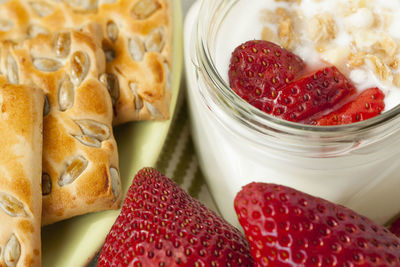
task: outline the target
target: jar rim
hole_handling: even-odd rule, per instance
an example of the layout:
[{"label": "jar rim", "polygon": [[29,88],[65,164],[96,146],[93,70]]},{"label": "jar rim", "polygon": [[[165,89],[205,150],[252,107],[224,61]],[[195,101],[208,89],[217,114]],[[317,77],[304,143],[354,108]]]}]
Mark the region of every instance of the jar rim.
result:
[{"label": "jar rim", "polygon": [[[216,14],[222,10],[228,11],[239,0],[224,0],[218,5],[216,0],[203,0],[200,7],[197,27],[195,35],[196,41],[196,46],[197,62],[209,77],[209,80],[215,87],[219,95],[219,100],[223,102],[225,106],[225,110],[235,117],[238,113],[249,122],[256,125],[256,128],[270,128],[289,133],[297,133],[301,132],[306,133],[317,134],[321,136],[331,136],[337,134],[347,134],[363,132],[375,129],[396,119],[400,118],[400,103],[391,109],[382,113],[372,118],[359,122],[344,125],[326,126],[318,126],[288,121],[263,112],[245,101],[232,90],[229,85],[222,77],[217,69],[211,52],[208,43],[212,29],[211,23],[218,21]],[[215,4],[215,10],[210,10],[210,3]],[[222,18],[227,14],[221,13]],[[218,12],[213,12],[218,9]],[[229,109],[234,108],[234,110]]]}]

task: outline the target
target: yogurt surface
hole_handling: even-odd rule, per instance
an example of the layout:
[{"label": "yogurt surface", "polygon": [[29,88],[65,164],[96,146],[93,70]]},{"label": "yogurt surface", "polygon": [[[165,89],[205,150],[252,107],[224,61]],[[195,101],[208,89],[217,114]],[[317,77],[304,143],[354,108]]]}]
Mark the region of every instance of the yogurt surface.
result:
[{"label": "yogurt surface", "polygon": [[302,58],[308,66],[316,69],[325,65],[335,65],[350,79],[359,90],[363,90],[373,87],[377,87],[385,93],[385,110],[391,109],[400,104],[400,23],[396,18],[400,17],[400,0],[337,0],[333,1],[323,0],[276,1],[272,0],[265,1],[252,0],[238,1],[229,12],[220,27],[216,42],[216,68],[228,84],[228,69],[232,51],[239,45],[249,40],[264,39],[278,44],[290,50]]}]

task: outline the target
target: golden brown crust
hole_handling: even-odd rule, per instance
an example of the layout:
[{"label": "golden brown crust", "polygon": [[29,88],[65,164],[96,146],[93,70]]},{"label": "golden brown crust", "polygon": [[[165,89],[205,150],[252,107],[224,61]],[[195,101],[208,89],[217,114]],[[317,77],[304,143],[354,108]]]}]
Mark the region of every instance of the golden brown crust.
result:
[{"label": "golden brown crust", "polygon": [[47,34],[56,31],[63,25],[68,24],[61,8],[55,8],[51,1],[41,0],[37,1],[27,0],[5,0],[0,6],[0,16],[3,20],[0,24],[0,40],[11,40],[17,42],[21,41],[25,39],[35,37],[38,33]]},{"label": "golden brown crust", "polygon": [[41,262],[41,253],[40,236],[42,201],[41,188],[42,142],[43,106],[44,98],[43,93],[39,88],[19,85],[13,85],[6,83],[4,77],[0,77],[0,130],[0,145],[1,149],[0,158],[0,219],[1,223],[0,232],[0,266],[40,266]]},{"label": "golden brown crust", "polygon": [[0,15],[4,20],[3,31],[0,31],[0,40],[9,40],[18,41],[34,36],[39,33],[51,33],[63,28],[75,28],[95,21],[102,26],[103,35],[102,46],[107,57],[106,71],[115,78],[108,85],[114,85],[112,94],[114,107],[114,124],[120,124],[128,121],[154,119],[165,119],[169,117],[169,110],[171,95],[170,81],[172,35],[172,8],[170,0],[127,0],[59,1],[43,0],[39,1],[19,0],[10,0],[0,6]]},{"label": "golden brown crust", "polygon": [[40,35],[34,38],[26,40],[18,46],[6,42],[1,44],[1,64],[0,69],[10,80],[25,84],[32,84],[44,90],[49,105],[44,118],[43,167],[43,212],[42,225],[48,224],[78,215],[101,210],[118,208],[121,200],[117,147],[112,131],[113,110],[110,97],[106,87],[98,79],[105,71],[105,58],[100,46],[101,32],[98,25],[92,25],[81,31],[63,30],[50,35]]},{"label": "golden brown crust", "polygon": [[[105,38],[102,43],[105,51],[114,55],[114,59],[107,62],[107,72],[117,76],[120,89],[120,96],[116,103],[116,112],[113,124],[119,124],[127,121],[153,119],[164,119],[169,117],[169,106],[171,97],[170,78],[172,32],[171,7],[170,1],[162,0],[138,0],[134,1],[128,0],[122,0],[112,4],[100,6],[96,15],[90,18],[103,26]],[[140,5],[155,6],[153,12],[140,11],[134,12]],[[119,31],[115,41],[111,32],[110,25],[114,25]],[[134,83],[136,87],[129,86]],[[142,13],[147,15],[137,16]]]}]

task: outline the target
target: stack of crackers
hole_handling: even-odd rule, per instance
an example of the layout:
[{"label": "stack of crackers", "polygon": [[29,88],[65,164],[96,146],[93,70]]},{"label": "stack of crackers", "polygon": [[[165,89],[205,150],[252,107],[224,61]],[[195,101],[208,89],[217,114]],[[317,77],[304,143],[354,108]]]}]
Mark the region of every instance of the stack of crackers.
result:
[{"label": "stack of crackers", "polygon": [[171,95],[171,50],[172,8],[169,0],[0,0],[0,222],[0,266],[41,266],[40,227],[44,225],[91,212],[119,208],[121,201],[121,185],[119,171],[117,145],[113,135],[112,126],[131,121],[168,118]]}]

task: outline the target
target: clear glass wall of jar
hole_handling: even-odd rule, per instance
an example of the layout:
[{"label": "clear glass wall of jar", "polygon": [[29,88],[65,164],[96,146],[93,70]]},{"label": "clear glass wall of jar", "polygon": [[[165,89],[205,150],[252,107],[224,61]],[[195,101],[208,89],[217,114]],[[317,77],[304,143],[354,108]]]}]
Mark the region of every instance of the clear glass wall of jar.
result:
[{"label": "clear glass wall of jar", "polygon": [[343,126],[319,127],[288,122],[267,115],[246,103],[232,91],[218,72],[215,65],[216,49],[216,40],[227,14],[238,1],[230,0],[204,0],[194,5],[187,16],[185,27],[185,58],[188,90],[187,94],[190,110],[193,137],[201,166],[212,194],[222,215],[232,223],[238,225],[233,206],[233,199],[242,186],[253,181],[262,181],[286,185],[349,207],[381,224],[385,223],[400,212],[400,106],[364,122]]}]

